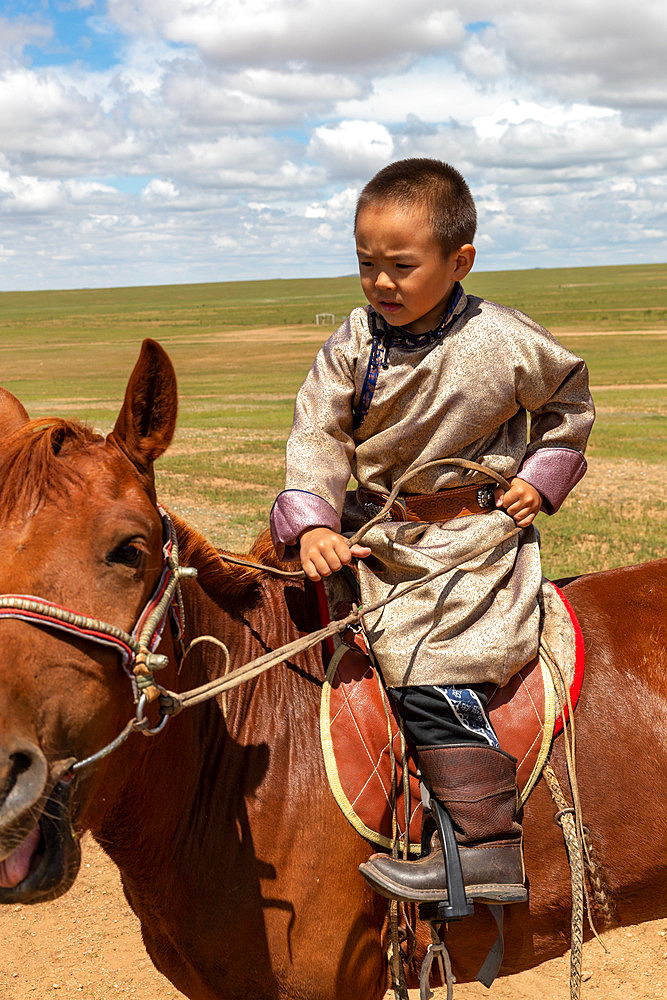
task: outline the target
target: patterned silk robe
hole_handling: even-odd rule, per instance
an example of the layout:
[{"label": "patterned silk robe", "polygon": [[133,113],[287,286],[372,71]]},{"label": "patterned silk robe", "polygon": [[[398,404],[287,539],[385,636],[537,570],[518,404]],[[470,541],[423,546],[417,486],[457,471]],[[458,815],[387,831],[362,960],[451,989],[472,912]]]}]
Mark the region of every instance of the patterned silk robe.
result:
[{"label": "patterned silk robe", "polygon": [[[402,473],[434,459],[443,460],[440,466],[420,472],[402,488],[408,493],[426,493],[483,480],[482,476],[445,463],[452,455],[480,463],[509,479],[518,475],[541,491],[544,510],[553,514],[585,471],[584,448],[595,416],[584,362],[557,342],[547,330],[517,311],[459,291],[448,325],[437,339],[412,338],[404,331],[391,338],[367,411],[359,423],[360,400],[367,399],[369,361],[374,342],[368,307],[356,309],[322,347],[297,397],[294,421],[286,452],[286,488],[272,508],[271,525],[276,550],[285,557],[296,557],[299,534],[319,524],[341,531],[340,517],[351,474],[361,486],[388,493]],[[433,570],[486,544],[491,549],[363,619],[365,630],[388,685],[504,683],[537,653],[541,573],[537,532],[532,526],[506,542],[499,541],[515,524],[502,509],[458,518],[442,524],[389,522],[376,525],[363,537],[373,556],[358,562],[363,605],[369,606],[391,594],[401,583],[418,580]]]}]

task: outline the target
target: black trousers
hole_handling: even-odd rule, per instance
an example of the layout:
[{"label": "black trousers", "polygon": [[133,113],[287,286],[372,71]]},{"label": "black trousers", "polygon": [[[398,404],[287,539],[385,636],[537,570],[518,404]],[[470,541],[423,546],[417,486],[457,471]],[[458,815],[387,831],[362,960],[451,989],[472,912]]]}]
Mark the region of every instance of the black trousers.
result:
[{"label": "black trousers", "polygon": [[[486,714],[488,698],[483,686],[472,686],[465,688],[442,688],[434,686],[412,686],[389,689],[397,710],[402,719],[406,734],[416,746],[445,746],[449,744],[498,745],[497,738]],[[472,692],[472,698],[466,694],[462,701],[457,695],[463,691]]]}]

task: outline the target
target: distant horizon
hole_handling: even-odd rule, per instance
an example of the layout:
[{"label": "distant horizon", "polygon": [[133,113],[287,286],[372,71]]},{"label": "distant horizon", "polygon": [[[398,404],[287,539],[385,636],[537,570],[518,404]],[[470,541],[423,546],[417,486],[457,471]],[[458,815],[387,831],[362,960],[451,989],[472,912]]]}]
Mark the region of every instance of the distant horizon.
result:
[{"label": "distant horizon", "polygon": [[[154,282],[112,285],[69,286],[46,288],[0,289],[0,296],[5,295],[36,294],[55,292],[78,292],[111,291],[129,289],[169,288],[242,284],[257,284],[281,281],[332,281],[346,279],[350,280],[359,279],[359,275],[353,272],[347,274],[333,275],[286,276],[262,278],[240,278],[205,281],[177,281]],[[565,271],[621,268],[620,269],[667,266],[667,259],[663,261],[644,261],[625,264],[591,264],[556,266],[547,266],[492,268],[474,268],[469,277],[473,278],[479,274],[496,274],[535,271]]]}]

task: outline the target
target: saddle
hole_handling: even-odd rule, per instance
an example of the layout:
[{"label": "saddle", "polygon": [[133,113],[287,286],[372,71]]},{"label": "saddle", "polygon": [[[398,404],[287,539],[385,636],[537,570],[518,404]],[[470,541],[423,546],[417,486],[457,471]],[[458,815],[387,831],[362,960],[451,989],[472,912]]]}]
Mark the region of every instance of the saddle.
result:
[{"label": "saddle", "polygon": [[[373,843],[390,850],[396,839],[402,851],[407,827],[408,851],[421,854],[422,801],[415,751],[403,737],[397,715],[369,655],[361,630],[348,629],[340,638],[327,641],[328,664],[322,694],[320,720],[322,750],[331,791],[345,816],[360,834]],[[555,736],[561,731],[568,711],[561,692],[557,693],[547,660],[556,661],[568,685],[571,705],[575,706],[583,684],[584,662],[583,636],[572,607],[557,586],[545,580],[541,592],[541,639],[539,656],[522,668],[503,688],[489,684],[488,713],[502,748],[517,758],[521,805],[525,802],[538,780]],[[338,573],[317,585],[320,614],[323,625],[350,612],[350,591]],[[404,759],[407,773],[403,774]]]}]

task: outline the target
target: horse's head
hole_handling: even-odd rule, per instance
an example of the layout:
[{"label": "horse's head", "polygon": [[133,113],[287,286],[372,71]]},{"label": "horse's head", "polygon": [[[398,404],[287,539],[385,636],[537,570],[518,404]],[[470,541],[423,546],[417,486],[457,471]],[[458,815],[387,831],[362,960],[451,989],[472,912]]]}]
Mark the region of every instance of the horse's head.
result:
[{"label": "horse's head", "polygon": [[[176,380],[170,360],[158,344],[145,340],[113,432],[106,438],[79,424],[59,419],[30,421],[24,407],[10,394],[0,389],[0,678],[0,902],[41,900],[58,895],[71,885],[79,865],[78,831],[87,826],[97,784],[108,765],[107,760],[73,773],[74,768],[114,739],[134,714],[133,680],[128,676],[133,651],[123,656],[123,645],[164,574],[165,523],[155,501],[153,462],[168,447],[174,431],[176,414]],[[93,619],[118,628],[122,641],[90,627]],[[173,661],[173,640],[167,627],[159,650]],[[62,608],[77,615],[72,622]]]}]

